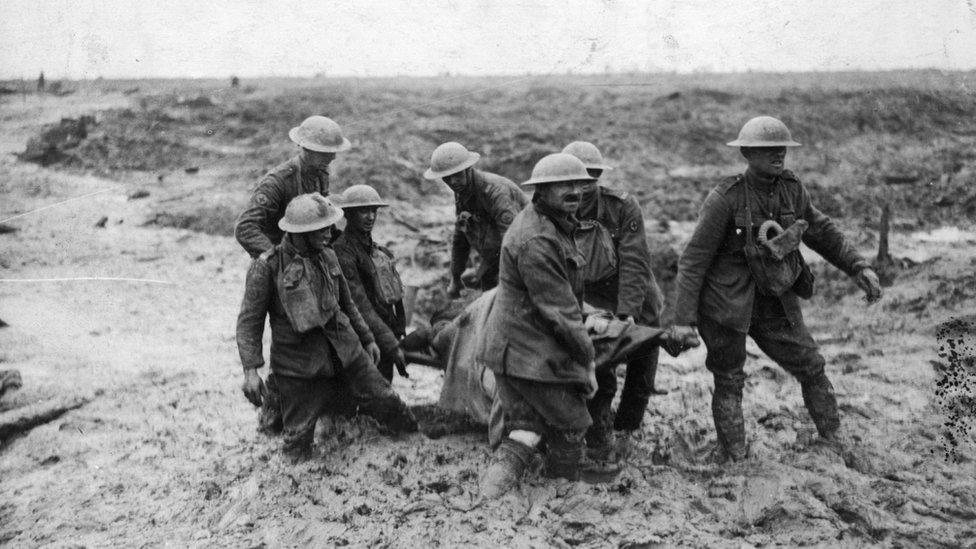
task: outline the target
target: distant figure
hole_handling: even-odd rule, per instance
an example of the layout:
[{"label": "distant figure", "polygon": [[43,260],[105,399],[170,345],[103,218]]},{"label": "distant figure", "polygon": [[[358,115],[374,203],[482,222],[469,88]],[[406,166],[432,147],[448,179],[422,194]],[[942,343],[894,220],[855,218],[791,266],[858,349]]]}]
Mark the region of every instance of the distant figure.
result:
[{"label": "distant figure", "polygon": [[468,151],[464,146],[456,142],[448,142],[439,146],[433,151],[429,168],[424,174],[424,178],[430,180],[440,179],[454,192],[457,217],[451,252],[451,281],[448,288],[448,297],[457,298],[463,285],[462,278],[471,249],[475,249],[481,257],[482,262],[478,272],[480,290],[487,290],[498,285],[499,257],[503,236],[515,217],[529,201],[518,186],[507,178],[472,168],[481,156],[477,153]]},{"label": "distant figure", "polygon": [[866,260],[861,257],[832,220],[814,206],[809,191],[785,165],[787,148],[799,146],[784,123],[766,115],[749,120],[729,146],[737,147],[749,165],[743,174],[727,178],[710,192],[700,210],[698,224],[678,263],[675,333],[693,337],[696,327],[707,349],[706,366],[714,378],[712,412],[719,443],[728,459],[739,461],[748,456],[742,407],[743,388],[745,383],[746,335],[752,338],[763,352],[800,382],[804,404],[824,441],[838,446],[839,415],[834,390],[825,373],[825,360],[803,321],[798,297],[809,298],[813,291],[812,277],[798,249],[800,240],[855,280],[866,294],[869,303],[881,298],[879,279]]},{"label": "distant figure", "polygon": [[239,78],[236,76],[232,76],[231,79],[231,87],[234,88],[239,88],[240,82]]},{"label": "distant figure", "polygon": [[46,86],[45,81],[45,77],[43,71],[42,71],[39,76],[37,82],[37,91],[40,92],[44,92]]}]

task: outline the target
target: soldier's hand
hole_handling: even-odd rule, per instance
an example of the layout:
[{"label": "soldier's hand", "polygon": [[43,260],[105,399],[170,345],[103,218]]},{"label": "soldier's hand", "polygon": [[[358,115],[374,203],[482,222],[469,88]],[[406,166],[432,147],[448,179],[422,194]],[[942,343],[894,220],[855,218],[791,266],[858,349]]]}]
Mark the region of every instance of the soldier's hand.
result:
[{"label": "soldier's hand", "polygon": [[247,369],[245,372],[245,378],[242,386],[242,390],[245,396],[254,406],[259,407],[262,405],[263,398],[267,392],[263,381],[255,369]]},{"label": "soldier's hand", "polygon": [[591,314],[584,319],[584,326],[587,331],[587,333],[595,335],[601,335],[605,333],[609,327],[610,323],[610,319],[600,314]]},{"label": "soldier's hand", "polygon": [[405,378],[410,378],[406,368],[406,360],[402,349],[398,348],[396,351],[394,358],[394,364],[396,368],[399,375]]},{"label": "soldier's hand", "polygon": [[587,367],[587,377],[585,397],[588,400],[594,397],[598,389],[598,383],[596,377],[596,365],[594,361],[591,361]]},{"label": "soldier's hand", "polygon": [[379,363],[381,354],[378,346],[374,341],[365,347],[365,349],[371,360],[374,366]]},{"label": "soldier's hand", "polygon": [[864,291],[866,300],[870,303],[874,303],[881,299],[882,295],[882,290],[878,276],[872,268],[868,267],[859,271],[855,277],[856,284]]},{"label": "soldier's hand", "polygon": [[673,326],[666,332],[662,346],[669,355],[676,357],[682,352],[688,349],[700,346],[700,340],[694,327],[682,325]]},{"label": "soldier's hand", "polygon": [[463,283],[459,280],[452,280],[447,289],[447,296],[451,299],[456,299],[462,297],[460,292],[463,287]]}]

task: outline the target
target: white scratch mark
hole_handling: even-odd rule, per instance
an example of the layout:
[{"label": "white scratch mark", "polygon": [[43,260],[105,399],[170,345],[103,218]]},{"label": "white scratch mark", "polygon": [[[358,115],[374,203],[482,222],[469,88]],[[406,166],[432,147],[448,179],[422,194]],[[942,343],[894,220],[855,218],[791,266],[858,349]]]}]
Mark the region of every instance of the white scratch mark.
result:
[{"label": "white scratch mark", "polygon": [[52,204],[35,209],[0,220],[0,223],[6,222],[15,219],[34,213],[65,204],[69,202],[86,198],[98,194],[110,191],[119,187],[113,187],[111,188],[105,189],[80,196],[68,199],[58,203]]}]

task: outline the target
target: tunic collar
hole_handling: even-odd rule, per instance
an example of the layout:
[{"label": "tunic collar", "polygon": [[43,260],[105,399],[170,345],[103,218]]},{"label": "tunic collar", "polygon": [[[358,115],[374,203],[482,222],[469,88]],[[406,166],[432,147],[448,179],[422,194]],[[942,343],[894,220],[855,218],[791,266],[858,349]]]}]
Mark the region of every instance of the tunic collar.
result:
[{"label": "tunic collar", "polygon": [[299,181],[299,186],[302,193],[319,192],[324,195],[328,195],[328,189],[323,185],[323,181],[328,181],[329,173],[328,166],[324,169],[314,169],[305,165],[302,161],[300,155],[295,157],[296,169]]},{"label": "tunic collar", "polygon": [[760,174],[748,167],[744,175],[747,182],[756,190],[760,192],[771,192],[781,179],[781,176],[771,176]]},{"label": "tunic collar", "polygon": [[349,241],[366,249],[371,250],[374,243],[372,238],[371,233],[360,231],[347,226],[345,230],[346,237]]}]

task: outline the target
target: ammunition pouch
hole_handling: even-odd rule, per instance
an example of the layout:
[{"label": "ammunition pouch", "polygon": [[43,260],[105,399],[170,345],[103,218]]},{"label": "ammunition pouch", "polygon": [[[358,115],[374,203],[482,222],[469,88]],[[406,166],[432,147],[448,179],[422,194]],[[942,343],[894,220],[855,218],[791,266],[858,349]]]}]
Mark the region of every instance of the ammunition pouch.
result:
[{"label": "ammunition pouch", "polygon": [[743,249],[750,271],[756,283],[757,291],[761,294],[769,296],[779,296],[794,287],[800,276],[805,265],[799,251],[790,252],[783,260],[776,259],[765,247],[748,242]]},{"label": "ammunition pouch", "polygon": [[370,257],[375,273],[375,287],[378,301],[385,305],[391,305],[403,299],[403,285],[400,277],[395,267],[392,254],[377,246],[374,246],[371,252]]},{"label": "ammunition pouch", "polygon": [[333,317],[338,307],[334,285],[331,272],[323,273],[323,287],[320,291],[321,297],[312,287],[314,259],[296,257],[279,272],[276,282],[279,297],[292,328],[299,333],[304,333],[317,327],[323,326]]}]

